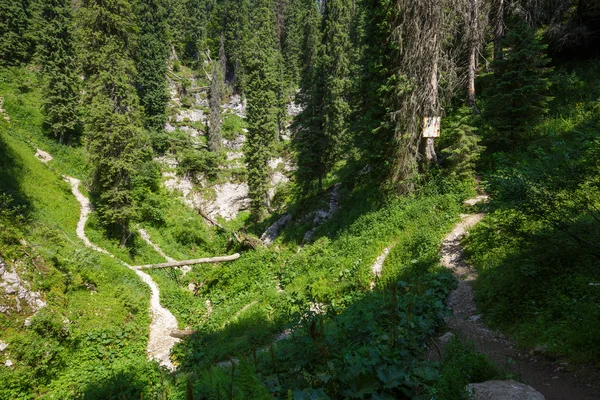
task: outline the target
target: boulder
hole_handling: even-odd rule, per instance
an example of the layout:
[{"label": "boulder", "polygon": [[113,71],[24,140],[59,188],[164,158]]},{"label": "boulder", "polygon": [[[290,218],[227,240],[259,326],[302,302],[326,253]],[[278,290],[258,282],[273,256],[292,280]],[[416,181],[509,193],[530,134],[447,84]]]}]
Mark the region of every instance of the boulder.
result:
[{"label": "boulder", "polygon": [[507,380],[503,381],[497,380],[492,380],[484,382],[471,384],[467,385],[467,390],[469,391],[471,400],[545,400],[545,397],[540,393],[530,386],[518,382],[514,380]]}]

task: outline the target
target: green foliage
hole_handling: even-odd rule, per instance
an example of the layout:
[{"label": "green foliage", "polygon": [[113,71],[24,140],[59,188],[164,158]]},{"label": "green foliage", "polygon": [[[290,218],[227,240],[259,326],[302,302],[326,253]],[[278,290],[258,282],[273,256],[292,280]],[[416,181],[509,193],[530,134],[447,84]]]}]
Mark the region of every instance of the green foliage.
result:
[{"label": "green foliage", "polygon": [[[558,71],[562,102],[552,106],[557,110],[571,110],[567,116],[558,115],[538,125],[539,139],[519,151],[495,154],[493,161],[496,169],[486,177],[494,209],[483,223],[469,236],[467,252],[481,273],[476,285],[478,303],[493,324],[509,331],[521,343],[527,346],[547,345],[549,353],[568,357],[574,360],[596,362],[600,349],[595,339],[600,315],[594,305],[600,301],[594,285],[600,278],[600,271],[597,267],[599,254],[597,243],[600,239],[598,173],[597,155],[599,150],[597,134],[600,120],[597,105],[597,91],[591,96],[582,93],[592,90],[598,77],[579,67],[572,72]],[[586,98],[592,101],[584,105],[578,102]]]},{"label": "green foliage", "polygon": [[451,118],[443,120],[445,125],[443,128],[444,133],[443,137],[443,141],[450,144],[443,148],[441,152],[446,155],[446,161],[449,167],[451,175],[458,177],[460,179],[470,179],[474,178],[476,164],[480,157],[480,155],[485,148],[478,144],[481,140],[473,123],[472,110],[466,106],[457,111]]},{"label": "green foliage", "polygon": [[140,102],[144,109],[144,126],[156,135],[162,132],[163,125],[166,121],[166,109],[169,99],[166,76],[168,70],[167,61],[169,53],[167,30],[167,6],[163,0],[153,0],[149,1],[136,1],[137,26],[139,30],[139,49],[136,59],[137,74],[136,80]]},{"label": "green foliage", "polygon": [[42,3],[42,17],[44,21],[40,42],[40,57],[47,80],[43,90],[44,102],[44,111],[46,122],[49,126],[52,133],[62,143],[69,142],[69,135],[75,131],[79,124],[79,115],[78,111],[79,99],[79,78],[76,73],[75,52],[75,44],[73,34],[73,20],[71,2],[67,0],[50,0]]},{"label": "green foliage", "polygon": [[503,59],[495,60],[493,64],[494,72],[492,83],[485,93],[486,100],[483,112],[483,117],[494,129],[487,138],[493,147],[505,150],[524,141],[531,136],[532,128],[548,113],[548,102],[552,99],[549,95],[549,89],[551,85],[548,74],[552,70],[548,66],[549,60],[545,52],[546,46],[542,44],[539,35],[530,27],[526,21],[519,19],[513,19],[503,44],[506,49]]},{"label": "green foliage", "polygon": [[245,70],[246,76],[245,85],[247,101],[247,115],[248,133],[244,151],[247,164],[249,193],[251,200],[251,209],[255,219],[262,220],[266,210],[267,182],[269,149],[276,136],[277,130],[277,93],[278,79],[277,70],[278,60],[281,56],[277,48],[274,34],[275,30],[274,15],[268,0],[259,0],[254,6],[252,17],[256,29],[249,45],[249,51],[245,60]]},{"label": "green foliage", "polygon": [[507,378],[494,365],[481,354],[476,352],[470,343],[462,344],[459,339],[453,338],[448,344],[444,350],[443,359],[438,380],[427,391],[427,398],[434,400],[468,400],[470,395],[466,389],[467,384],[472,383],[479,383],[484,381],[497,379],[501,380]]},{"label": "green foliage", "polygon": [[310,24],[306,29],[305,44],[315,46],[306,50],[307,63],[303,75],[303,102],[306,108],[299,119],[299,126],[294,139],[298,160],[298,180],[308,190],[314,180],[318,180],[318,189],[322,188],[323,179],[344,152],[344,146],[347,142],[348,117],[350,113],[348,98],[350,86],[350,13],[350,4],[343,1],[327,1],[325,5],[320,38],[323,42],[318,47],[314,44],[319,34],[315,31],[318,15],[315,9],[309,9],[308,19]]},{"label": "green foliage", "polygon": [[356,111],[352,116],[352,123],[355,130],[353,138],[361,152],[362,158],[369,162],[376,174],[380,177],[388,176],[391,167],[392,153],[389,144],[392,142],[394,127],[389,117],[389,100],[395,89],[394,76],[394,69],[389,67],[395,61],[398,51],[394,43],[389,40],[390,27],[395,13],[392,1],[367,0],[362,11],[362,18],[361,31],[358,38],[361,45],[361,58],[360,63],[361,69],[357,86],[357,92],[354,99]]},{"label": "green foliage", "polygon": [[[148,290],[135,274],[111,258],[86,250],[75,234],[80,207],[66,183],[62,181],[61,174],[84,174],[78,148],[70,148],[68,153],[58,150],[65,147],[46,137],[42,128],[40,92],[38,84],[26,94],[15,95],[21,79],[36,83],[36,77],[24,68],[14,72],[2,71],[0,82],[6,101],[4,106],[11,117],[10,123],[0,120],[0,256],[10,269],[14,268],[21,278],[29,282],[32,290],[40,292],[47,305],[33,316],[29,307],[22,304],[21,312],[0,315],[0,338],[10,345],[3,353],[14,363],[12,368],[0,368],[0,399],[27,399],[50,397],[65,399],[82,398],[120,398],[126,392],[135,397],[148,396],[163,388],[158,366],[147,361],[145,349],[149,317],[147,312]],[[33,156],[38,145],[48,145],[55,159],[45,166]],[[0,304],[14,306],[3,292],[0,296]],[[29,327],[24,326],[26,317],[31,317]]]},{"label": "green foliage", "polygon": [[247,128],[246,127],[246,123],[244,119],[236,115],[232,114],[228,114],[223,117],[222,131],[223,137],[228,140],[233,140],[239,135],[244,133],[243,129]]},{"label": "green foliage", "polygon": [[5,0],[0,5],[0,65],[17,65],[27,60],[31,57],[33,44],[32,36],[30,31],[31,17],[31,3],[27,0]]},{"label": "green foliage", "polygon": [[123,247],[129,234],[129,223],[135,216],[137,207],[136,200],[132,194],[134,177],[145,163],[150,162],[152,153],[147,136],[141,128],[141,119],[139,101],[134,85],[136,73],[132,56],[134,50],[132,47],[134,22],[131,5],[127,0],[117,0],[108,3],[88,2],[80,11],[80,39],[83,44],[81,51],[83,70],[86,75],[86,100],[88,104],[85,119],[85,130],[90,161],[93,166],[92,177],[92,190],[100,219],[110,229],[119,232]]},{"label": "green foliage", "polygon": [[206,150],[200,150],[188,149],[183,151],[180,155],[178,169],[179,174],[187,176],[194,181],[198,181],[202,177],[211,181],[216,179],[219,167],[220,155]]},{"label": "green foliage", "polygon": [[209,11],[214,5],[213,0],[176,0],[167,2],[169,9],[169,24],[171,36],[176,54],[184,63],[199,66],[200,62],[204,60],[204,51],[206,47],[207,36],[206,27],[210,15]]}]

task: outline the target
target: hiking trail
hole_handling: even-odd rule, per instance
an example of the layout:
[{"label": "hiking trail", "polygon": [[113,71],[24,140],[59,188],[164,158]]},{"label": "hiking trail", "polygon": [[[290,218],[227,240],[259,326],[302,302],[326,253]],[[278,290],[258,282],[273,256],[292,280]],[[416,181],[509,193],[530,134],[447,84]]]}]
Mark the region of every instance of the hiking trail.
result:
[{"label": "hiking trail", "polygon": [[[568,363],[552,360],[538,352],[517,348],[514,342],[499,332],[488,328],[477,311],[472,284],[477,278],[477,271],[464,261],[461,240],[467,235],[467,231],[484,219],[484,213],[462,215],[460,220],[442,242],[441,263],[444,267],[451,269],[459,281],[458,287],[449,294],[446,302],[453,312],[452,316],[446,319],[447,327],[463,341],[472,341],[476,350],[507,371],[513,373],[544,395],[547,400],[592,400],[600,398],[600,393],[591,385],[589,377],[583,378],[577,371],[571,371]],[[488,195],[481,195],[463,202],[469,207],[488,200]]]},{"label": "hiking trail", "polygon": [[[160,305],[160,292],[158,286],[148,274],[139,270],[135,269],[130,265],[122,261],[119,261],[124,265],[135,272],[145,284],[151,288],[150,309],[152,319],[147,349],[148,358],[156,360],[163,366],[172,371],[176,369],[170,359],[170,354],[171,348],[180,340],[169,335],[171,332],[178,329],[178,324],[176,319],[172,313]],[[88,198],[83,195],[79,189],[80,181],[76,178],[65,176],[64,178],[71,186],[72,192],[80,204],[80,217],[78,223],[76,232],[78,237],[84,242],[85,246],[96,251],[117,259],[107,251],[93,244],[87,237],[85,233],[85,225],[89,215],[92,210],[92,206]]]}]

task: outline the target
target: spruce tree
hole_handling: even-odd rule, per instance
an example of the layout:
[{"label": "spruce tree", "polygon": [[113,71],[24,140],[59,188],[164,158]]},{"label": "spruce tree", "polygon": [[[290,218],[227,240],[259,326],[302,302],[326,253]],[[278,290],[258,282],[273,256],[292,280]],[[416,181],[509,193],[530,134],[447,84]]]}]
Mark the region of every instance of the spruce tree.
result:
[{"label": "spruce tree", "polygon": [[390,106],[394,91],[394,71],[391,67],[398,56],[398,48],[391,39],[391,27],[395,14],[395,8],[392,0],[365,0],[361,8],[362,14],[360,30],[358,37],[361,49],[360,70],[357,92],[354,97],[356,110],[352,116],[352,123],[356,130],[355,139],[356,147],[360,149],[363,158],[381,178],[389,174],[389,166],[393,162],[394,152],[393,140],[394,132],[394,125],[389,115]]},{"label": "spruce tree", "polygon": [[44,96],[44,111],[46,122],[55,137],[59,139],[60,143],[68,142],[70,134],[74,132],[79,121],[79,117],[77,108],[79,103],[79,79],[76,72],[75,49],[73,33],[73,21],[71,0],[45,0],[42,6],[42,13],[43,23],[40,42],[40,58],[46,78],[46,82],[43,90]]},{"label": "spruce tree", "polygon": [[85,75],[86,99],[85,131],[89,156],[92,167],[92,194],[101,221],[112,229],[119,229],[121,246],[124,246],[129,234],[129,222],[136,216],[137,206],[134,194],[135,182],[140,180],[139,176],[152,169],[147,168],[152,153],[147,136],[142,128],[142,121],[138,96],[135,88],[136,72],[132,55],[135,49],[134,34],[135,30],[133,10],[128,0],[88,0],[81,6],[79,18],[82,68]]},{"label": "spruce tree", "polygon": [[246,59],[244,63],[245,69],[245,84],[247,103],[248,136],[245,148],[245,157],[247,162],[249,193],[251,200],[251,211],[255,219],[260,220],[264,217],[267,201],[268,158],[271,145],[275,139],[277,128],[277,87],[278,83],[277,62],[278,51],[276,38],[275,19],[270,0],[257,0],[254,5],[252,24],[254,28],[254,35],[250,41]]},{"label": "spruce tree", "polygon": [[301,67],[300,78],[300,90],[296,99],[303,107],[302,113],[298,116],[293,125],[294,134],[292,143],[296,153],[298,168],[296,173],[298,181],[305,191],[310,190],[315,177],[325,176],[325,165],[321,157],[326,147],[326,141],[322,133],[321,110],[322,89],[319,79],[320,68],[319,57],[321,50],[321,33],[320,28],[321,16],[316,3],[311,0],[302,0],[305,7],[305,22],[302,34],[300,62]]},{"label": "spruce tree", "polygon": [[243,61],[249,51],[249,43],[252,36],[250,24],[250,19],[251,11],[255,11],[256,8],[252,5],[250,0],[225,0],[223,6],[223,20],[224,44],[229,66],[228,71],[228,75],[224,78],[236,89],[243,90],[244,81],[243,66]]},{"label": "spruce tree", "polygon": [[323,80],[323,101],[322,105],[323,119],[323,134],[327,141],[326,154],[322,155],[327,169],[330,169],[334,162],[339,159],[346,139],[350,109],[348,98],[351,83],[350,76],[350,52],[351,48],[350,35],[351,3],[345,0],[330,0],[325,3],[323,34],[323,47],[321,76]]},{"label": "spruce tree", "polygon": [[166,75],[168,71],[167,59],[169,54],[167,31],[167,11],[163,0],[146,0],[137,2],[137,10],[139,34],[139,47],[136,60],[137,72],[137,82],[138,92],[141,104],[144,108],[144,127],[154,133],[161,132],[166,121],[166,109],[169,99]]},{"label": "spruce tree", "polygon": [[2,0],[0,3],[0,65],[16,65],[29,59],[32,49],[32,41],[29,33],[30,17],[30,2],[27,0]]},{"label": "spruce tree", "polygon": [[549,60],[546,54],[546,46],[542,44],[534,29],[521,19],[514,19],[510,22],[507,35],[503,43],[504,51],[503,57],[496,60],[492,64],[494,71],[492,84],[489,90],[484,112],[484,119],[493,127],[494,131],[489,138],[490,146],[497,146],[502,149],[506,149],[525,139],[532,128],[548,111],[547,105],[550,99],[549,92],[551,83],[548,76],[550,70],[548,66]]},{"label": "spruce tree", "polygon": [[[298,154],[298,179],[305,188],[309,188],[312,181],[317,180],[318,188],[322,188],[322,180],[342,154],[342,150],[347,141],[347,133],[350,111],[348,100],[350,85],[350,22],[351,16],[350,3],[342,0],[332,0],[325,3],[322,27],[321,44],[314,48],[320,50],[318,56],[308,53],[313,65],[306,65],[307,70],[303,73],[303,85],[305,110],[299,120],[301,126],[295,138],[295,144]],[[315,34],[307,26],[308,32],[305,39],[305,46],[314,40]],[[314,11],[311,11],[307,25],[315,18]]]},{"label": "spruce tree", "polygon": [[221,146],[222,137],[221,134],[221,106],[223,94],[223,75],[221,65],[220,63],[215,61],[213,64],[209,94],[209,106],[210,110],[208,128],[208,142],[209,150],[217,153]]}]

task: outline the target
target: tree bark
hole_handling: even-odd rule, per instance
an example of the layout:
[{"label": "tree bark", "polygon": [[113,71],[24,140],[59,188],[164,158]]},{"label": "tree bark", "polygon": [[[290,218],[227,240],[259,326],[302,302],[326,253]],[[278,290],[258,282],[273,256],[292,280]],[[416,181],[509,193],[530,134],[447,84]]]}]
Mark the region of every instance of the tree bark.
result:
[{"label": "tree bark", "polygon": [[477,63],[477,53],[479,40],[478,39],[478,5],[477,0],[470,0],[470,22],[469,45],[469,55],[467,101],[468,106],[472,108],[474,115],[479,113],[476,103],[476,93],[475,82]]},{"label": "tree bark", "polygon": [[188,336],[190,336],[197,332],[198,331],[192,330],[172,330],[169,335],[172,337],[180,339],[182,339]]},{"label": "tree bark", "polygon": [[180,261],[163,263],[157,264],[152,264],[137,266],[132,267],[139,270],[144,269],[158,269],[187,266],[199,264],[204,263],[213,263],[227,261],[232,261],[240,258],[240,253],[236,253],[228,256],[223,256],[208,258],[196,259]]},{"label": "tree bark", "polygon": [[494,20],[495,20],[494,43],[494,61],[501,60],[503,57],[502,44],[502,40],[504,36],[504,18],[505,0],[496,0],[496,14]]},{"label": "tree bark", "polygon": [[[439,68],[439,46],[437,34],[436,32],[433,37],[433,46],[434,52],[432,60],[433,64],[430,83],[430,117],[437,116],[439,109],[438,107],[439,103],[439,80],[438,76]],[[426,162],[429,164],[437,163],[437,155],[435,149],[435,145],[434,138],[425,138],[424,154]]]}]

